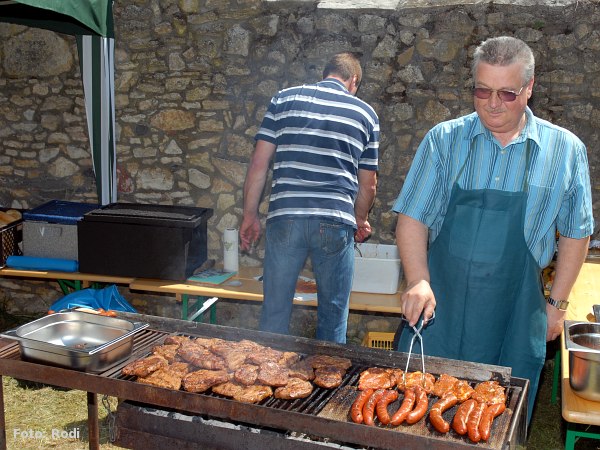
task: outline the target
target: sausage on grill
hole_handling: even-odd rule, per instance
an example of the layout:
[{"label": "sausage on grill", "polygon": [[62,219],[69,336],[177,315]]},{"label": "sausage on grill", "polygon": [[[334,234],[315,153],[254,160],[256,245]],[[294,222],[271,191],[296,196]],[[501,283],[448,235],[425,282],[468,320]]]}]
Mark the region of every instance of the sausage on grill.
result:
[{"label": "sausage on grill", "polygon": [[470,415],[477,404],[477,402],[473,399],[469,399],[464,402],[460,404],[457,410],[453,419],[452,426],[454,430],[460,435],[465,435],[468,431],[467,427],[467,423]]},{"label": "sausage on grill", "polygon": [[363,423],[370,426],[374,425],[374,420],[375,408],[379,400],[383,395],[385,391],[384,389],[378,389],[370,396],[366,402],[363,407]]},{"label": "sausage on grill", "polygon": [[391,425],[396,426],[400,425],[405,421],[408,414],[412,411],[416,398],[416,392],[414,388],[407,388],[404,392],[404,398],[398,410],[393,415],[391,419]]},{"label": "sausage on grill", "polygon": [[483,412],[487,406],[486,403],[480,402],[475,406],[472,412],[469,416],[467,423],[468,434],[469,438],[472,442],[478,443],[481,439],[481,435],[479,431],[479,426]]},{"label": "sausage on grill", "polygon": [[420,385],[415,386],[416,394],[416,405],[414,409],[407,415],[406,420],[407,424],[415,424],[426,414],[428,406],[428,399],[426,391]]},{"label": "sausage on grill", "polygon": [[454,393],[449,392],[432,406],[429,414],[429,418],[431,423],[438,432],[443,433],[447,433],[450,428],[450,424],[446,421],[444,419],[442,415],[443,412],[452,407],[458,403],[458,399]]},{"label": "sausage on grill", "polygon": [[479,426],[479,430],[481,437],[482,441],[486,441],[489,439],[493,420],[498,416],[503,413],[506,408],[505,403],[497,403],[487,406],[483,413]]},{"label": "sausage on grill", "polygon": [[391,390],[387,389],[389,390],[385,390],[383,394],[377,403],[376,407],[377,417],[380,423],[384,425],[388,425],[391,421],[390,416],[388,412],[388,405],[394,401],[398,398],[398,392],[395,390]]},{"label": "sausage on grill", "polygon": [[368,390],[360,391],[352,405],[350,413],[352,421],[359,424],[363,422],[363,416],[362,412],[365,402],[370,398],[374,391],[373,389],[366,389]]}]

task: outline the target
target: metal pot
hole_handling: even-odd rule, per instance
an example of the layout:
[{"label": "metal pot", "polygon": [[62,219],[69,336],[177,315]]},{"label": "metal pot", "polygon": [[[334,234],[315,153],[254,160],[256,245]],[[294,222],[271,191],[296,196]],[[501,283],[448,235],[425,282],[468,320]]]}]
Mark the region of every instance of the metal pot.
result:
[{"label": "metal pot", "polygon": [[570,385],[576,395],[589,400],[596,401],[600,401],[600,323],[565,321],[564,325],[566,349],[569,351],[569,363]]}]

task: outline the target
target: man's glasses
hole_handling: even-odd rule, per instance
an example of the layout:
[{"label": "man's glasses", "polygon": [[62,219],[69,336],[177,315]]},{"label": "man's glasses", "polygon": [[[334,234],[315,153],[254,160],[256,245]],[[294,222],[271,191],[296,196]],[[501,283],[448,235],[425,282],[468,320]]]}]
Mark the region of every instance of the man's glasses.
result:
[{"label": "man's glasses", "polygon": [[522,88],[517,92],[506,90],[493,90],[493,89],[477,87],[473,88],[473,92],[474,96],[480,99],[489,99],[492,95],[495,92],[500,100],[503,102],[511,102],[516,100],[517,96],[521,95],[525,86],[520,87]]}]

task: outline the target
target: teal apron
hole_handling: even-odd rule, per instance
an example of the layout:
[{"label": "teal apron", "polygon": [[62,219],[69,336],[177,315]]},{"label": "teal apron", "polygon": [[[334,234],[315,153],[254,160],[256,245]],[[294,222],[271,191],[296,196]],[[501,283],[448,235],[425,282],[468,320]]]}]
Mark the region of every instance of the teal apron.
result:
[{"label": "teal apron", "polygon": [[[422,331],[424,351],[427,355],[511,367],[513,376],[530,380],[528,416],[530,420],[541,371],[545,359],[547,322],[544,298],[540,280],[541,269],[528,248],[524,235],[524,223],[528,188],[529,146],[527,144],[527,164],[521,192],[509,192],[491,189],[466,190],[459,187],[457,182],[466,164],[461,169],[454,183],[446,215],[439,234],[431,245],[428,254],[431,286],[437,301],[435,320]],[[405,327],[398,340],[398,350],[407,352],[414,332],[410,327]]]}]

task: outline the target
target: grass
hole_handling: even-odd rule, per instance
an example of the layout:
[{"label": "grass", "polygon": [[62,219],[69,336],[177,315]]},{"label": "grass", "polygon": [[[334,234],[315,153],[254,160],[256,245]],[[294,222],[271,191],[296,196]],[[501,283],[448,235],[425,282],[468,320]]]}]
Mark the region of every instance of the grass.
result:
[{"label": "grass", "polygon": [[[86,392],[62,389],[41,384],[24,382],[8,377],[3,377],[7,445],[7,449],[53,449],[78,450],[88,449],[87,404]],[[527,444],[527,449],[540,450],[558,450],[564,448],[566,425],[561,415],[560,391],[556,405],[551,403],[552,380],[554,364],[553,357],[557,343],[551,343],[548,348],[549,357],[542,372],[537,402],[532,418]],[[112,416],[105,406],[105,402],[112,413],[117,408],[117,399],[99,397],[100,443],[103,450],[121,449],[111,443],[110,436]],[[600,450],[600,440],[582,438],[575,444],[575,450]],[[15,327],[15,318],[9,318],[0,311],[0,330]],[[589,432],[600,432],[599,427],[590,427]],[[54,429],[55,436],[51,435]]]},{"label": "grass", "polygon": [[[89,448],[88,439],[87,414],[87,398],[85,392],[74,390],[65,390],[41,384],[24,382],[8,377],[3,377],[3,383],[5,398],[7,449],[54,449],[77,450]],[[121,448],[110,443],[110,418],[103,398],[99,396],[100,441],[102,449],[116,449]],[[114,412],[117,405],[117,398],[105,398],[110,411]]]}]

